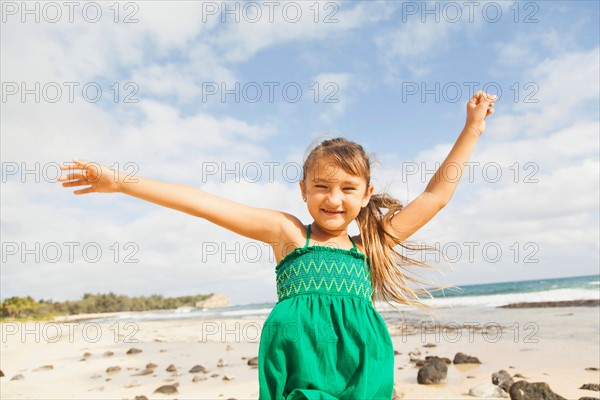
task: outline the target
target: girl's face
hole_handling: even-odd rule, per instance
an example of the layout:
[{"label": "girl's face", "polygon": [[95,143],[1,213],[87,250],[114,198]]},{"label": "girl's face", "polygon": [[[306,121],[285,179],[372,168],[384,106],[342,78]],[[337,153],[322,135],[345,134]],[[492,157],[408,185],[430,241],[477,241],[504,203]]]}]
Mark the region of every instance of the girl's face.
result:
[{"label": "girl's face", "polygon": [[362,177],[349,174],[334,162],[323,159],[313,164],[306,175],[304,181],[300,181],[300,186],[303,198],[307,203],[309,212],[319,226],[324,229],[330,231],[346,230],[347,226],[356,218],[362,207],[367,205],[373,191],[373,184],[367,188],[366,180]]}]

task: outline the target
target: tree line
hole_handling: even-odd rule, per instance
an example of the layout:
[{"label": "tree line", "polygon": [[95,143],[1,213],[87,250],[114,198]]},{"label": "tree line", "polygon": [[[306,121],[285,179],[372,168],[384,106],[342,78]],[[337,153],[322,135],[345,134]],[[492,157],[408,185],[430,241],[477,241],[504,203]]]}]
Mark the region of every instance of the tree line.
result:
[{"label": "tree line", "polygon": [[159,310],[173,309],[186,306],[194,307],[197,301],[207,300],[213,294],[173,297],[165,297],[155,294],[148,296],[131,297],[110,292],[106,294],[95,294],[85,293],[81,300],[60,302],[40,299],[37,303],[31,296],[21,297],[15,296],[3,300],[0,304],[0,314],[2,318],[34,318],[64,315],[110,312]]}]

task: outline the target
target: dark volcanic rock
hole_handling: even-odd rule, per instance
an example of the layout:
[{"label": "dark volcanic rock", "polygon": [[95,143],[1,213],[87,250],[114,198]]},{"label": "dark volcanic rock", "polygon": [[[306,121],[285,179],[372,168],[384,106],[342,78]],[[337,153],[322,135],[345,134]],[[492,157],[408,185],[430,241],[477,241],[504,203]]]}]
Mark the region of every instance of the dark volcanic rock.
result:
[{"label": "dark volcanic rock", "polygon": [[476,357],[470,356],[460,352],[455,355],[453,362],[455,364],[481,364],[480,360]]},{"label": "dark volcanic rock", "polygon": [[581,386],[580,389],[596,391],[600,391],[600,385],[598,384],[593,383],[589,383]]},{"label": "dark volcanic rock", "polygon": [[509,392],[510,388],[514,382],[512,377],[511,376],[508,372],[504,370],[499,371],[492,374],[492,383],[502,388],[505,392]]},{"label": "dark volcanic rock", "polygon": [[426,362],[424,366],[419,369],[417,377],[418,384],[433,384],[442,383],[446,381],[447,377],[447,371],[448,369],[446,363],[441,359],[435,357]]},{"label": "dark volcanic rock", "polygon": [[509,392],[511,400],[566,400],[565,398],[553,392],[547,383],[543,382],[531,383],[524,381],[518,381],[512,385]]}]

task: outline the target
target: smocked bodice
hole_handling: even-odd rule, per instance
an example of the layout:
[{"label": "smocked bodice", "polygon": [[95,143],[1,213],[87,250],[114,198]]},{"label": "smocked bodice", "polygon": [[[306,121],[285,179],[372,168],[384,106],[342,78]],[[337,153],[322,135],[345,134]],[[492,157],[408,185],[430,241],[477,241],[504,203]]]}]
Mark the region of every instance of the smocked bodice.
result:
[{"label": "smocked bodice", "polygon": [[358,251],[353,241],[353,249],[347,250],[324,246],[308,246],[310,238],[310,226],[309,224],[306,245],[302,248],[297,248],[280,261],[276,268],[277,295],[279,301],[298,295],[311,293],[316,294],[341,295],[355,296],[371,302],[372,288],[368,257]]}]

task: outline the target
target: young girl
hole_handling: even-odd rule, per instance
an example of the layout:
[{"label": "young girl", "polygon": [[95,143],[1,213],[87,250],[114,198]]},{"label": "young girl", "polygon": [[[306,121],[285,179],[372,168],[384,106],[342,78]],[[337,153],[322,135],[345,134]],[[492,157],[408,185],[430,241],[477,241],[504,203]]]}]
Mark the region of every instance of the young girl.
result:
[{"label": "young girl", "polygon": [[[340,138],[324,141],[312,150],[305,161],[300,189],[314,222],[306,225],[292,215],[283,212],[245,206],[191,187],[138,178],[134,184],[112,179],[114,174],[108,167],[75,159],[73,165],[60,167],[72,172],[60,178],[64,187],[91,185],[73,193],[119,192],[203,218],[239,234],[271,245],[277,260],[276,275],[278,301],[265,322],[259,346],[259,383],[260,399],[391,399],[394,385],[394,354],[390,335],[382,318],[372,305],[377,298],[393,303],[420,305],[418,293],[409,286],[410,278],[401,270],[406,259],[393,249],[426,223],[448,203],[458,183],[453,173],[458,166],[461,174],[479,137],[485,131],[485,118],[493,113],[494,97],[479,91],[468,101],[466,124],[450,153],[432,178],[424,192],[405,207],[398,201],[386,195],[374,195],[370,178],[370,162],[361,145]],[[361,234],[354,237],[348,236],[347,229],[352,220],[357,222]],[[454,167],[451,181],[444,180],[448,166]]]}]

